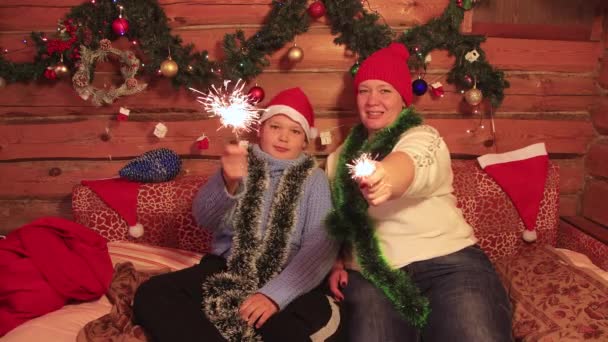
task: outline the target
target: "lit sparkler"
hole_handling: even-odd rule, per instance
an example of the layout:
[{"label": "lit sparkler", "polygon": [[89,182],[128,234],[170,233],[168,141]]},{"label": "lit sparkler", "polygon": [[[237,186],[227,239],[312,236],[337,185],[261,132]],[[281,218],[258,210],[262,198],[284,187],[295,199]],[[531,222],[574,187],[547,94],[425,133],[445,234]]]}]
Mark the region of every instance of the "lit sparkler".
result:
[{"label": "lit sparkler", "polygon": [[371,175],[375,172],[376,168],[375,164],[372,157],[369,153],[363,153],[350,164],[346,164],[353,179],[361,179],[367,177]]},{"label": "lit sparkler", "polygon": [[230,80],[225,80],[223,86],[218,88],[213,85],[207,94],[193,88],[189,89],[200,94],[196,99],[203,107],[204,111],[212,115],[220,118],[221,127],[231,127],[238,140],[238,132],[251,132],[253,125],[257,123],[258,111],[260,110],[250,103],[249,95],[242,91],[246,83],[239,79],[231,90],[229,86]]}]

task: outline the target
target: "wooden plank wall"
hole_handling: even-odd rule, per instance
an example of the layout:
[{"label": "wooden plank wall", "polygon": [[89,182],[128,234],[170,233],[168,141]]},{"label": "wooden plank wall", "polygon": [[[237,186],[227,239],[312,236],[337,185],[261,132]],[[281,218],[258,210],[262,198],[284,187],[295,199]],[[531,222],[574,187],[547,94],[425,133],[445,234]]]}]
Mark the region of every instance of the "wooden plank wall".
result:
[{"label": "wooden plank wall", "polygon": [[[606,238],[608,235],[608,205],[606,201],[608,197],[608,44],[608,16],[604,15],[604,21],[603,48],[601,62],[599,71],[598,82],[601,94],[598,99],[597,104],[591,112],[592,122],[598,134],[598,136],[591,144],[586,157],[586,180],[582,203],[582,216],[596,224],[603,226]],[[604,13],[608,13],[607,8]]]},{"label": "wooden plank wall", "polygon": [[[42,215],[70,216],[70,191],[80,180],[112,176],[130,159],[152,148],[167,147],[178,152],[185,160],[185,173],[206,174],[215,168],[223,143],[232,137],[229,131],[217,130],[218,122],[201,115],[192,95],[184,90],[175,91],[165,79],[151,79],[149,88],[143,93],[118,100],[114,105],[98,108],[76,96],[68,79],[52,83],[14,84],[0,90],[0,231],[11,229]],[[444,98],[436,100],[427,95],[416,99],[415,104],[429,122],[439,129],[456,157],[471,157],[497,151],[502,152],[537,142],[545,141],[552,159],[562,167],[561,196],[561,213],[565,215],[577,214],[584,178],[584,159],[589,143],[597,136],[590,121],[590,109],[598,100],[597,76],[598,58],[602,50],[599,42],[490,38],[483,46],[491,63],[504,70],[511,85],[502,107],[496,113],[497,140],[495,147],[484,144],[490,136],[488,118],[483,128],[473,135],[466,132],[478,125],[479,118],[463,111],[462,95],[444,82],[447,92]],[[356,118],[351,80],[348,70],[355,58],[341,46],[334,45],[326,22],[323,18],[314,23],[306,34],[297,37],[296,42],[305,52],[303,61],[290,70],[283,69],[279,62],[289,46],[271,56],[271,66],[254,81],[265,89],[268,99],[283,88],[296,85],[303,88],[314,104],[320,130],[331,130],[334,142],[328,146],[313,144],[310,150],[322,156],[336,147]],[[221,0],[175,1],[161,0],[161,4],[169,19],[173,32],[200,49],[209,49],[212,59],[221,56],[220,43],[224,35],[240,27],[249,35],[259,28],[270,8],[271,0]],[[13,50],[23,46],[22,39],[32,31],[55,32],[57,19],[66,14],[71,6],[79,5],[82,0],[5,0],[0,6],[0,46]],[[448,0],[428,0],[421,2],[397,0],[369,0],[369,6],[380,13],[397,32],[440,15]],[[426,81],[443,80],[454,60],[444,51],[435,51]],[[114,65],[98,65],[95,84],[100,86],[116,79],[117,69]],[[211,138],[211,149],[199,153],[194,147],[194,141],[203,132]],[[169,130],[166,138],[158,139],[151,135],[156,122],[165,122]],[[34,52],[30,49],[8,55],[12,61],[31,61]],[[128,107],[132,112],[129,122],[116,122],[115,116],[120,106]]]}]

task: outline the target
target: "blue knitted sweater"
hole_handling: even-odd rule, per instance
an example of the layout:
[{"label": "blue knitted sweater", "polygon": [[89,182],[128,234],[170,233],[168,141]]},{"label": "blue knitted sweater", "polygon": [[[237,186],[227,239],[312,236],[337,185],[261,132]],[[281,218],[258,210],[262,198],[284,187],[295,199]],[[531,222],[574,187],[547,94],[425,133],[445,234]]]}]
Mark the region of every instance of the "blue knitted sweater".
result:
[{"label": "blue knitted sweater", "polygon": [[[282,270],[277,276],[266,283],[259,291],[273,300],[282,310],[294,299],[317,286],[329,271],[335,260],[338,248],[336,242],[328,235],[323,222],[331,207],[331,199],[328,181],[324,172],[317,167],[306,180],[296,213],[297,224],[292,233],[288,246],[287,258]],[[220,169],[208,181],[195,196],[193,204],[193,214],[198,224],[213,231],[213,253],[227,258],[230,254],[233,234],[232,217],[237,200],[245,191],[242,185],[234,196],[227,193]],[[278,183],[286,168],[301,163],[306,159],[304,153],[294,160],[283,160],[277,159],[261,150],[258,145],[254,145],[252,152],[267,162],[269,175],[269,187],[264,195],[260,231],[262,237],[268,220],[270,208]]]}]

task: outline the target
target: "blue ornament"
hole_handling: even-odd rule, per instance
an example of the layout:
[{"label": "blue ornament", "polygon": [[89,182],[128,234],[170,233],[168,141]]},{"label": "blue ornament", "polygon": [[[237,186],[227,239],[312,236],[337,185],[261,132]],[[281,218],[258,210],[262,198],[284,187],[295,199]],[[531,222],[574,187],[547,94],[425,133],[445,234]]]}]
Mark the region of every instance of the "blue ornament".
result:
[{"label": "blue ornament", "polygon": [[179,156],[171,150],[164,148],[161,148],[149,151],[136,158],[131,161],[119,171],[120,177],[133,181],[154,183],[170,181],[178,175],[181,169],[181,160]]},{"label": "blue ornament", "polygon": [[413,93],[418,96],[421,96],[426,93],[426,92],[428,88],[427,82],[422,79],[416,79],[412,84]]}]

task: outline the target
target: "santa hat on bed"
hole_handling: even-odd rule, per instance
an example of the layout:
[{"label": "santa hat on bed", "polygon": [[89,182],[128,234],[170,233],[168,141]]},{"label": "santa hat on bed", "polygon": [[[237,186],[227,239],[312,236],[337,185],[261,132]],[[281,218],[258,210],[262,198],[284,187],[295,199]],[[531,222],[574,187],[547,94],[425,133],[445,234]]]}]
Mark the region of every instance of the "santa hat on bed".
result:
[{"label": "santa hat on bed", "polygon": [[479,164],[496,182],[510,198],[517,210],[524,224],[525,228],[523,235],[523,239],[528,242],[534,242],[537,237],[535,226],[544,192],[545,185],[548,172],[548,156],[544,143],[538,143],[516,150],[499,154],[488,154],[478,158]]},{"label": "santa hat on bed", "polygon": [[141,183],[131,181],[121,178],[108,178],[110,179],[92,180],[83,180],[81,184],[88,187],[98,195],[100,199],[104,202],[125,220],[129,226],[128,231],[130,236],[137,238],[143,236],[144,232],[143,224],[137,222],[137,202],[139,190]]}]

